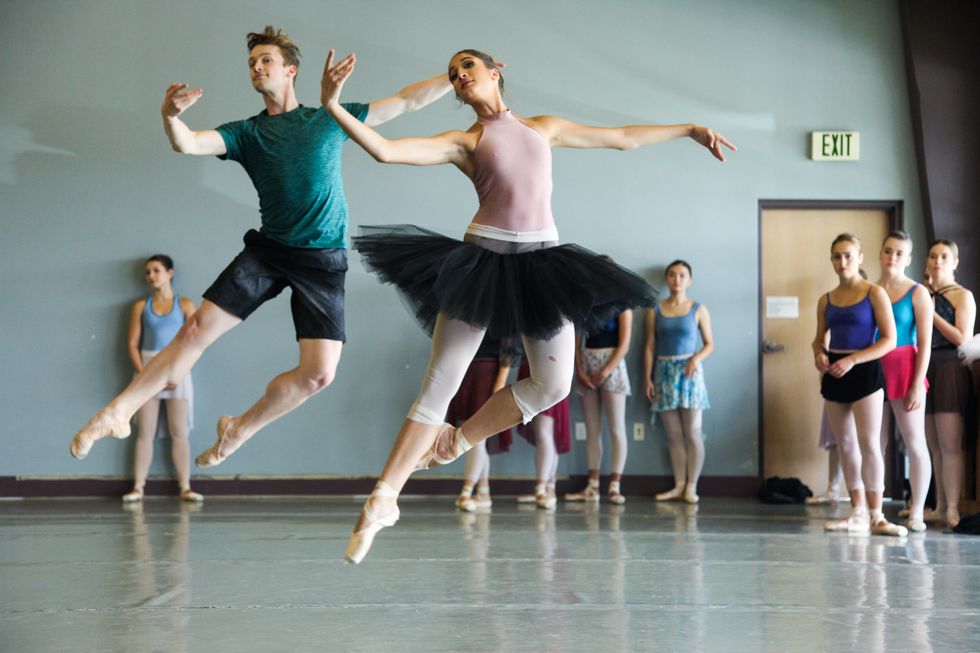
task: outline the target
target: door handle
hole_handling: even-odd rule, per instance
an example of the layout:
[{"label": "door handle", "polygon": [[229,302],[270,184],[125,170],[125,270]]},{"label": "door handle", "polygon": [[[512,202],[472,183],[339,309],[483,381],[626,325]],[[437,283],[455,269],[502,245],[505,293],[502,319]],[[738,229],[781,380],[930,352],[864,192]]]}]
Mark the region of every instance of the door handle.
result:
[{"label": "door handle", "polygon": [[762,343],[762,347],[763,353],[772,353],[784,351],[786,349],[785,345],[779,344],[769,340],[764,340]]}]

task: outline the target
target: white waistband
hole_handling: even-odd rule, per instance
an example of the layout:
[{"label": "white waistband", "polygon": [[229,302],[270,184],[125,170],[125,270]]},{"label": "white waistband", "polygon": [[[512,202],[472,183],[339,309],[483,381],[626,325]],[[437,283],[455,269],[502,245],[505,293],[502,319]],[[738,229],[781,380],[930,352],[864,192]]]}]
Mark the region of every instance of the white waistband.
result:
[{"label": "white waistband", "polygon": [[532,242],[550,242],[560,240],[556,226],[534,231],[510,231],[487,225],[475,223],[470,223],[466,230],[467,234],[498,240],[523,243]]}]

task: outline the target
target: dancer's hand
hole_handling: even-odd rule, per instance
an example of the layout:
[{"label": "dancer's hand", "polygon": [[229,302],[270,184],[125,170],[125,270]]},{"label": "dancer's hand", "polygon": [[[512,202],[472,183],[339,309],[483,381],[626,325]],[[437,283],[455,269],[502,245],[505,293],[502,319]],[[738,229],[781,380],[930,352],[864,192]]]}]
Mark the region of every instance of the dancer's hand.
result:
[{"label": "dancer's hand", "polygon": [[333,62],[335,51],[331,48],[325,63],[323,74],[321,80],[321,105],[326,108],[331,104],[338,102],[343,85],[352,73],[356,62],[356,55],[352,53],[348,55],[335,64]]},{"label": "dancer's hand", "polygon": [[828,372],[830,368],[829,358],[825,353],[821,352],[815,355],[815,367],[822,375]]},{"label": "dancer's hand", "polygon": [[596,387],[592,380],[585,372],[578,368],[577,373],[577,377],[581,385],[582,385],[588,389],[592,390],[596,389]]},{"label": "dancer's hand", "polygon": [[656,396],[656,391],[655,384],[649,379],[645,381],[644,390],[647,400],[652,403]]},{"label": "dancer's hand", "polygon": [[918,384],[910,388],[904,399],[904,402],[906,411],[911,412],[917,410],[923,406],[926,392],[925,389],[924,384]]},{"label": "dancer's hand", "polygon": [[166,118],[174,118],[179,116],[188,108],[198,101],[203,94],[203,90],[200,88],[188,89],[188,84],[184,83],[173,83],[166,89],[164,99],[161,108],[162,115]]},{"label": "dancer's hand", "polygon": [[685,367],[684,376],[688,379],[693,379],[698,372],[698,365],[692,356],[688,361]]},{"label": "dancer's hand", "polygon": [[839,359],[831,365],[830,365],[828,370],[831,375],[837,378],[841,378],[854,367],[855,362],[850,356]]},{"label": "dancer's hand", "polygon": [[733,151],[737,151],[737,147],[721,134],[709,128],[699,126],[695,126],[691,134],[691,138],[708,149],[715,157],[721,161],[726,161],[722,148],[722,144]]},{"label": "dancer's hand", "polygon": [[593,387],[597,388],[601,386],[609,376],[612,372],[601,370],[594,374],[590,379]]}]

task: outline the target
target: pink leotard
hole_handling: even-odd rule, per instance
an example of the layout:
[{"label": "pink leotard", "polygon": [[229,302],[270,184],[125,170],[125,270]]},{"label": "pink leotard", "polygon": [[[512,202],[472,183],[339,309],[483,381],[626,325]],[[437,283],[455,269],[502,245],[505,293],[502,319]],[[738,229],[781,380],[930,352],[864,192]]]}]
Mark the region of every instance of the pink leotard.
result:
[{"label": "pink leotard", "polygon": [[508,110],[486,117],[477,117],[484,130],[473,154],[473,181],[481,206],[471,222],[513,232],[537,231],[555,227],[551,207],[552,181],[552,161],[549,143],[540,133],[524,124]]}]

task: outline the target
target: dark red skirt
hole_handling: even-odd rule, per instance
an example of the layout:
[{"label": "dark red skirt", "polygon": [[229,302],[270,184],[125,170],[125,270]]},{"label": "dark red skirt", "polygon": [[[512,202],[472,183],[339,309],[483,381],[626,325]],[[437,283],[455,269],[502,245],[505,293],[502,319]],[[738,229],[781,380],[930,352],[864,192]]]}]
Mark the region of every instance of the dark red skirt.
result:
[{"label": "dark red skirt", "polygon": [[[569,405],[569,397],[566,397],[556,404],[538,414],[554,418],[554,438],[557,454],[563,454],[569,452],[571,448]],[[535,436],[531,424],[521,424],[516,427],[519,434],[527,440],[531,445],[535,445]],[[525,361],[519,371],[518,380],[530,377],[529,367]]]},{"label": "dark red skirt", "polygon": [[[472,361],[455,396],[450,403],[446,418],[447,422],[454,425],[459,425],[469,418],[491,397],[494,383],[498,370],[498,359],[480,359]],[[487,453],[494,454],[508,451],[513,439],[509,429],[492,437],[486,441]]]}]

